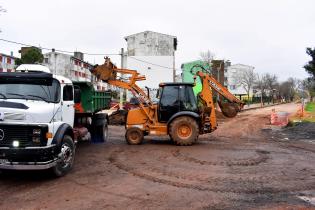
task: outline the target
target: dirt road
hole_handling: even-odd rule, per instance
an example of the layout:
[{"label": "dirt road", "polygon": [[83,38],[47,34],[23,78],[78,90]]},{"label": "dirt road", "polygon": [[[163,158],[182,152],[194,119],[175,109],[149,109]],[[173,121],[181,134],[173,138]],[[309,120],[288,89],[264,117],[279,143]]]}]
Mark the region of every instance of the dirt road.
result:
[{"label": "dirt road", "polygon": [[[43,172],[25,172],[2,174],[0,178],[0,209],[102,209],[106,208],[127,209],[175,209],[179,208],[190,209],[278,209],[315,208],[312,204],[302,200],[298,196],[315,197],[315,145],[306,141],[287,141],[271,138],[270,133],[260,130],[268,124],[271,107],[263,109],[242,112],[237,118],[221,120],[218,130],[211,134],[200,137],[198,144],[190,147],[180,147],[172,145],[167,138],[146,138],[144,145],[130,146],[125,143],[123,127],[114,126],[110,128],[110,141],[105,144],[82,144],[78,145],[74,170],[63,178],[55,179]],[[276,106],[277,110],[293,112],[297,109],[297,105],[293,104]]]}]

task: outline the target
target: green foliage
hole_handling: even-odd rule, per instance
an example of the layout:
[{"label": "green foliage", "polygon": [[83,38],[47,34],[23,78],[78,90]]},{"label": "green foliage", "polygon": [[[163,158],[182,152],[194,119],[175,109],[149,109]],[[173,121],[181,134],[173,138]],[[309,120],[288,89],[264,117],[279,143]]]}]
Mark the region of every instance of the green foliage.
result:
[{"label": "green foliage", "polygon": [[308,102],[305,107],[305,110],[309,112],[315,112],[315,103],[313,102]]},{"label": "green foliage", "polygon": [[307,63],[304,67],[305,70],[314,78],[315,78],[315,48],[311,49],[312,48],[307,48],[306,51],[306,53],[310,56],[312,60]]},{"label": "green foliage", "polygon": [[27,64],[29,64],[42,63],[44,58],[41,52],[38,48],[33,47],[27,51],[21,58],[22,59],[16,59],[16,65]]}]

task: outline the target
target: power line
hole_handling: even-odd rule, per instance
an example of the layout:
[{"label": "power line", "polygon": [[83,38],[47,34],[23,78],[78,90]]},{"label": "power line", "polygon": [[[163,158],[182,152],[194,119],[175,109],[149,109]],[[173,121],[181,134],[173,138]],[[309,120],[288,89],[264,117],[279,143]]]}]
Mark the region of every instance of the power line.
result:
[{"label": "power line", "polygon": [[[169,69],[173,70],[174,68],[161,65],[150,62],[136,58],[129,56],[127,57],[136,60],[140,62],[146,63],[151,65],[156,66],[167,69]],[[0,42],[1,41],[18,45],[29,47],[34,47],[34,45],[18,42],[10,40],[0,38]],[[97,56],[105,56],[118,55],[122,55],[119,53],[93,53],[81,52],[86,55]],[[56,52],[60,52],[64,53],[73,54],[74,52],[75,51],[71,51],[56,49],[54,49]],[[53,50],[53,48],[41,47],[37,47],[41,49],[50,51]],[[183,71],[180,69],[176,69],[175,67],[175,71]]]},{"label": "power line", "polygon": [[[27,44],[19,42],[8,40],[0,38],[0,42],[1,41],[5,42],[19,45],[29,47],[34,47],[34,45]],[[83,54],[88,55],[95,55],[93,56],[100,55],[104,56],[109,55],[121,55],[117,53],[116,54],[114,53],[92,53],[82,52]],[[54,49],[55,51],[65,53],[73,54],[75,52],[73,51],[68,51],[64,50]],[[51,51],[53,48],[42,47],[38,47],[38,48]]]},{"label": "power line", "polygon": [[[173,70],[174,68],[161,65],[153,63],[143,60],[133,57],[129,56],[126,58],[130,58],[141,62],[156,66],[163,68],[169,69]],[[181,69],[177,69],[175,68],[176,71],[181,71]]]}]

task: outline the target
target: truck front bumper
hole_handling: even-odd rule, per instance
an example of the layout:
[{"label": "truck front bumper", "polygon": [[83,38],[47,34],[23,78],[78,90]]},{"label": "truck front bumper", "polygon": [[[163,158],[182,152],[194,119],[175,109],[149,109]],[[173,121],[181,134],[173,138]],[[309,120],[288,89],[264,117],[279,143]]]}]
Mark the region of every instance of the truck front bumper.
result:
[{"label": "truck front bumper", "polygon": [[41,170],[50,168],[55,166],[58,160],[57,155],[57,150],[55,145],[50,145],[52,146],[38,147],[15,148],[4,147],[0,147],[0,169],[21,170]]}]

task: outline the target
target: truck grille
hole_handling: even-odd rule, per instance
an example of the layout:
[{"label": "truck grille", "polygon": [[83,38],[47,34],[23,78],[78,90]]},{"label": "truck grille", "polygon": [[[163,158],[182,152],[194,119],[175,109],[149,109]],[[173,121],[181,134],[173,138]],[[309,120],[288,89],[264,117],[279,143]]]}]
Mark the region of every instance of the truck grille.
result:
[{"label": "truck grille", "polygon": [[[40,146],[42,144],[37,144],[33,143],[32,139],[33,129],[36,128],[42,128],[37,126],[16,125],[4,125],[0,124],[0,147],[13,147],[13,141],[19,141],[19,147],[21,147]],[[41,133],[46,133],[43,129]]]}]

